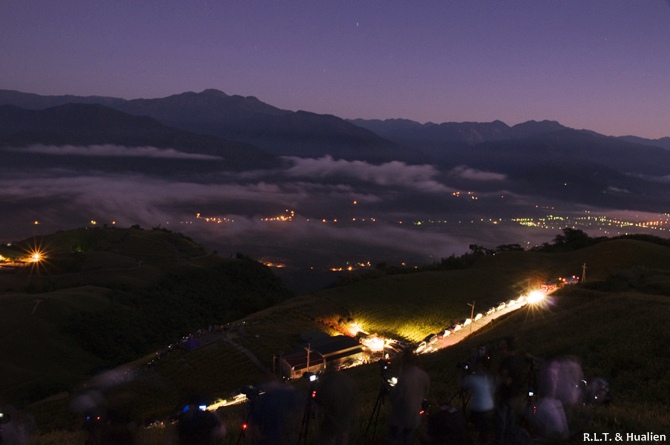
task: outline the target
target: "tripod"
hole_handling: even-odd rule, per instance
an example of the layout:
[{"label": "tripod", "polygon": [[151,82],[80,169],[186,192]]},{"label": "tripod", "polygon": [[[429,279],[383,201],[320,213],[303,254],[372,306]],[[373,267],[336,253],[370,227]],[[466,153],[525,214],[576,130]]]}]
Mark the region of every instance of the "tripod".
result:
[{"label": "tripod", "polygon": [[462,410],[465,417],[466,415],[466,408],[470,398],[470,394],[462,387],[448,400],[447,404],[454,406],[452,403],[457,397],[460,401]]},{"label": "tripod", "polygon": [[526,400],[528,404],[532,404],[537,396],[535,392],[537,389],[537,373],[539,369],[542,364],[541,360],[531,356],[527,356],[526,358],[530,363],[529,369],[524,381],[525,384],[528,389]]},{"label": "tripod", "polygon": [[381,407],[384,403],[386,396],[389,392],[383,375],[381,378],[381,383],[378,395],[369,420],[366,429],[366,437],[374,419],[374,426],[373,430],[372,439],[375,439],[376,430]]},{"label": "tripod", "polygon": [[306,444],[307,442],[307,437],[309,433],[309,427],[310,419],[312,416],[313,404],[313,400],[316,396],[316,389],[312,386],[307,396],[304,413],[302,418],[301,427],[299,435],[297,444],[300,445],[301,443]]},{"label": "tripod", "polygon": [[246,434],[248,427],[249,421],[251,414],[251,408],[249,408],[247,412],[244,420],[240,427],[238,438],[236,442],[236,444],[240,444],[241,440],[246,436]]}]

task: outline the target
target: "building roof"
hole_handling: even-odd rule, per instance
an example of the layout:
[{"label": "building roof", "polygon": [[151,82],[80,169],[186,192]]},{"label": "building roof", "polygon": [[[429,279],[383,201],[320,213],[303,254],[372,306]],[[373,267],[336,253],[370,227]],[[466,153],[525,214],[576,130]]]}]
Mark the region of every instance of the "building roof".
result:
[{"label": "building roof", "polygon": [[340,335],[338,336],[330,337],[326,339],[316,341],[309,344],[310,349],[313,351],[317,351],[325,357],[345,351],[353,348],[357,348],[361,346],[358,340],[354,337]]},{"label": "building roof", "polygon": [[[302,369],[307,367],[307,351],[298,351],[293,353],[281,356],[282,361],[283,360],[293,368],[298,369]],[[324,357],[317,351],[312,350],[310,353],[310,366],[311,366],[317,363],[323,363]]]},{"label": "building roof", "polygon": [[[328,360],[336,359],[363,352],[363,348],[356,338],[344,336],[341,335],[318,340],[304,345],[303,348],[309,347],[310,351],[310,366],[319,362],[323,362],[324,358]],[[293,368],[298,369],[302,369],[307,367],[307,349],[302,349],[292,353],[282,356],[282,359]]]}]

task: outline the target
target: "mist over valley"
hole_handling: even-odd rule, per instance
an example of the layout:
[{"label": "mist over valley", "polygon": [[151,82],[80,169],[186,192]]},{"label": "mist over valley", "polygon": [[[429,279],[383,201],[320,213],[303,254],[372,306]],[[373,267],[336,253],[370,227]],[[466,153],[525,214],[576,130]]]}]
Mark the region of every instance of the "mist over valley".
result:
[{"label": "mist over valley", "polygon": [[[0,92],[0,208],[3,243],[34,235],[83,226],[160,227],[185,234],[225,256],[239,252],[276,267],[278,272],[300,283],[300,274],[321,274],[318,286],[338,276],[333,272],[373,267],[381,262],[409,267],[430,264],[450,255],[465,253],[473,243],[491,248],[515,242],[526,249],[550,240],[564,227],[575,227],[594,235],[614,236],[626,233],[667,234],[670,169],[670,152],[653,140],[608,137],[584,130],[574,130],[553,122],[530,122],[510,127],[501,122],[421,124],[404,121],[347,121],[334,116],[282,110],[248,97],[232,96],[213,90],[149,100],[39,96],[7,91]],[[318,284],[295,288],[306,292]]]}]

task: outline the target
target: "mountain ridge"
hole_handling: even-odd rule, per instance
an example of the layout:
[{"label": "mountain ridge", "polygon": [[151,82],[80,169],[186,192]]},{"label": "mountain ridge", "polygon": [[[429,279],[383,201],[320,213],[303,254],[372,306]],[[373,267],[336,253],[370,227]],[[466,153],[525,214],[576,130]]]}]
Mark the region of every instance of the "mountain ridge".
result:
[{"label": "mountain ridge", "polygon": [[[613,208],[660,212],[667,199],[667,182],[670,177],[670,150],[649,144],[601,135],[593,131],[572,129],[554,121],[530,121],[510,126],[501,121],[433,124],[421,124],[409,120],[353,121],[369,128],[363,128],[336,116],[278,109],[253,97],[232,96],[218,90],[211,89],[198,93],[188,92],[157,99],[120,100],[107,112],[113,122],[112,109],[149,126],[170,125],[169,133],[182,135],[157,141],[143,140],[141,144],[217,156],[206,143],[222,143],[215,134],[224,134],[230,143],[250,144],[263,150],[243,149],[237,151],[236,169],[255,169],[282,165],[282,157],[362,161],[366,167],[398,162],[402,165],[423,165],[434,170],[434,175],[452,187],[483,191],[499,187],[521,195],[538,192],[546,199]],[[156,173],[169,176],[176,171],[187,173],[199,181],[216,177],[229,166],[224,163],[185,160],[179,163],[152,159],[139,162],[116,159],[84,160],[70,156],[79,168]],[[105,140],[99,136],[114,127],[101,118],[93,127],[78,129],[71,124],[71,134],[56,133],[48,126],[31,135],[33,144],[52,141],[52,145],[86,145],[108,143],[127,144],[123,137],[138,140],[137,135],[117,133]],[[52,161],[65,158],[26,155],[21,167],[52,167]],[[36,105],[38,97],[13,92],[8,97],[0,92],[0,104],[23,97]],[[16,166],[17,153],[2,152],[5,166]],[[24,147],[31,139],[17,134],[5,136],[4,146],[8,136]],[[69,104],[58,110],[86,107],[102,112],[95,104]],[[246,158],[249,153],[257,153],[259,162]],[[44,104],[65,98],[46,98]],[[470,168],[475,174],[461,175]]]},{"label": "mountain ridge", "polygon": [[[206,134],[254,145],[274,155],[320,157],[325,151],[337,158],[351,159],[360,158],[375,162],[383,162],[392,159],[410,161],[416,158],[427,160],[420,154],[387,140],[372,132],[354,125],[336,116],[319,114],[306,111],[295,111],[282,110],[250,96],[229,95],[219,90],[209,89],[199,93],[187,92],[156,99],[135,99],[129,100],[112,98],[63,96],[41,96],[0,89],[0,103],[37,108],[46,108],[51,105],[75,101],[90,103],[102,102],[109,107],[131,114],[150,116],[169,126],[200,134]],[[318,125],[318,132],[312,129]]]},{"label": "mountain ridge", "polygon": [[[160,98],[144,98],[126,99],[107,96],[43,95],[12,90],[0,89],[0,104],[10,104],[32,109],[46,108],[67,103],[97,103],[116,108],[134,109],[135,114],[148,104],[154,104],[185,97],[200,97],[210,101],[218,99],[241,103],[254,104],[265,113],[275,113],[279,115],[302,112],[309,113],[319,116],[333,116],[335,115],[313,113],[305,110],[291,111],[278,108],[261,101],[255,96],[230,95],[220,90],[213,88],[208,88],[200,92],[189,91],[175,94]],[[498,127],[502,124],[509,129],[515,130],[518,136],[519,129],[531,127],[545,126],[545,133],[547,126],[552,125],[554,131],[561,128],[568,128],[556,121],[546,119],[525,121],[511,126],[500,120],[496,120],[489,122],[469,121],[457,122],[443,122],[439,123],[431,122],[422,123],[405,118],[377,119],[367,119],[356,118],[341,120],[369,129],[374,126],[378,131],[372,130],[381,136],[389,130],[379,130],[381,127],[402,126],[413,129],[458,126],[464,127],[471,126],[483,126],[490,125]],[[670,149],[670,137],[651,139],[633,135],[619,136],[602,136]]]},{"label": "mountain ridge", "polygon": [[277,165],[279,159],[248,144],[233,142],[211,136],[201,135],[169,127],[150,117],[131,115],[100,104],[69,103],[39,110],[26,109],[12,105],[0,105],[0,146],[18,149],[33,145],[58,146],[68,145],[75,146],[86,146],[111,144],[129,147],[152,147],[175,150],[181,153],[207,155],[220,158],[228,168],[235,169],[265,168]]}]

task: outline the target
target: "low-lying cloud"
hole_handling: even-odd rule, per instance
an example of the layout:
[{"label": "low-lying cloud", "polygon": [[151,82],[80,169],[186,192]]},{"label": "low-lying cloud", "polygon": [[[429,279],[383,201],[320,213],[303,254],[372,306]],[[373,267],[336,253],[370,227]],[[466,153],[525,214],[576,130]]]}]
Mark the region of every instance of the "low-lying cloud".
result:
[{"label": "low-lying cloud", "polygon": [[501,173],[481,171],[464,165],[456,167],[449,172],[450,176],[458,177],[458,178],[477,181],[502,181],[507,179],[507,175]]},{"label": "low-lying cloud", "polygon": [[[106,173],[48,168],[7,170],[0,178],[0,241],[15,241],[32,235],[86,226],[94,219],[99,225],[115,223],[118,228],[136,224],[148,228],[159,226],[188,235],[208,248],[227,254],[238,251],[259,258],[269,252],[278,257],[290,257],[296,262],[317,259],[323,264],[354,257],[376,262],[411,259],[424,264],[452,254],[462,254],[471,243],[493,247],[501,244],[518,243],[528,246],[551,239],[556,233],[541,229],[522,228],[510,218],[541,215],[536,195],[511,188],[504,175],[461,166],[446,174],[429,165],[408,165],[402,162],[391,162],[378,165],[360,161],[335,160],[330,157],[308,159],[291,157],[283,170],[247,172],[243,174],[224,172],[205,175],[195,172],[176,178],[126,173]],[[129,148],[115,146],[61,148],[60,153],[87,156],[124,155]],[[454,194],[446,181],[457,183],[464,180],[483,181],[474,185],[472,193]],[[146,146],[140,153],[159,158],[173,153]],[[275,217],[288,215],[295,212],[292,222],[271,220]],[[35,147],[30,150],[51,150],[55,147]],[[561,202],[553,198],[549,204],[559,206]],[[565,203],[564,208],[574,208],[575,204]]]},{"label": "low-lying cloud", "polygon": [[289,177],[326,179],[331,178],[349,178],[372,183],[381,186],[400,186],[424,192],[450,192],[454,190],[434,179],[439,175],[439,171],[432,165],[411,165],[398,161],[394,161],[376,165],[357,160],[351,161],[341,159],[335,160],[330,155],[319,158],[308,158],[286,157],[294,164],[284,172]]},{"label": "low-lying cloud", "polygon": [[14,151],[54,155],[61,156],[88,156],[111,157],[137,157],[154,158],[177,159],[208,160],[221,160],[221,157],[203,154],[181,152],[171,148],[164,149],[150,146],[136,147],[130,147],[115,145],[102,145],[80,146],[65,145],[63,146],[39,145],[34,145],[22,148],[13,148]]}]

